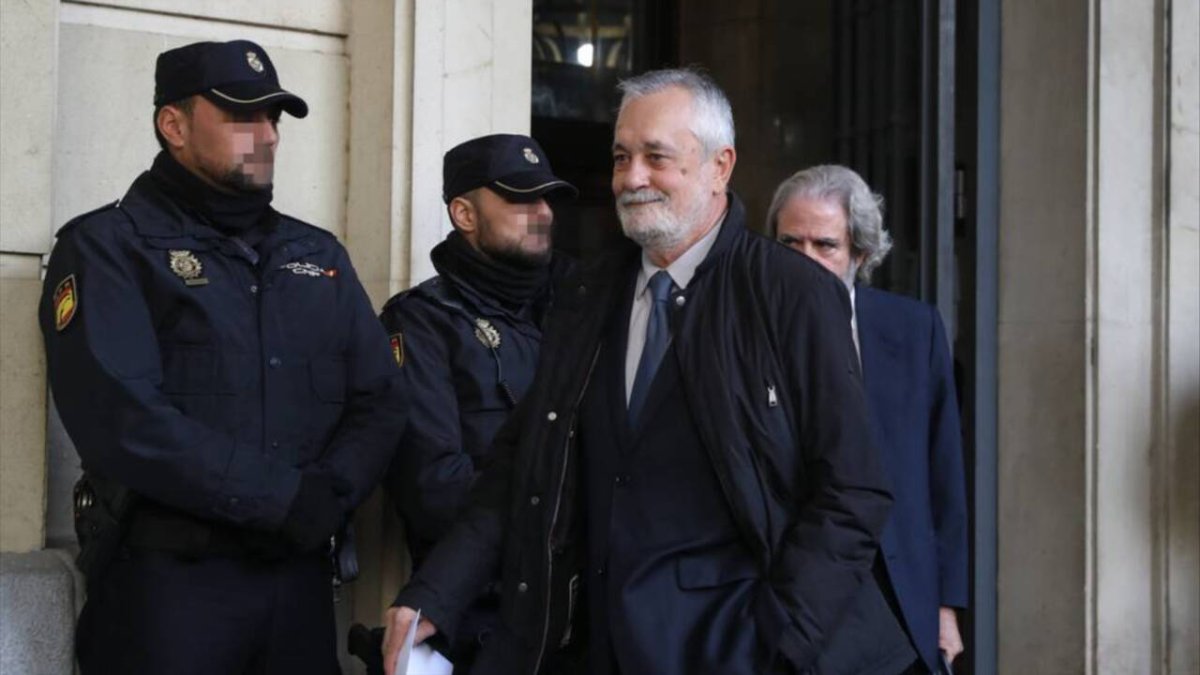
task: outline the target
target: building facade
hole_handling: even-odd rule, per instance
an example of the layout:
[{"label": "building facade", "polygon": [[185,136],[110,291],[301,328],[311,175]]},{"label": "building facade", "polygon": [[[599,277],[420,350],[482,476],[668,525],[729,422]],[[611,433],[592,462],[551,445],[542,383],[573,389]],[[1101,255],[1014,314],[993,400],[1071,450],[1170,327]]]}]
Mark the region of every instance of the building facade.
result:
[{"label": "building facade", "polygon": [[[979,124],[976,208],[992,220],[979,240],[976,273],[991,293],[975,346],[995,367],[973,385],[994,422],[974,430],[995,452],[969,479],[976,507],[975,616],[969,627],[975,673],[1198,673],[1200,665],[1200,0],[1077,0],[1042,3],[978,1],[980,71],[977,96]],[[100,0],[0,3],[0,672],[71,673],[71,629],[83,592],[70,563],[70,492],[79,464],[49,402],[36,314],[43,264],[57,228],[72,216],[116,200],[156,153],[151,121],[154,57],[165,49],[196,40],[248,38],[269,49],[286,87],[307,98],[312,114],[281,125],[276,204],[282,210],[329,229],[345,243],[374,303],[432,274],[427,253],[450,229],[440,197],[441,154],[465,138],[492,132],[528,133],[531,120],[531,0]],[[375,624],[407,571],[399,524],[376,496],[357,516],[363,577],[342,594],[340,619]],[[763,19],[750,1],[729,22],[706,21],[712,35]],[[743,151],[738,172],[766,173]]]}]

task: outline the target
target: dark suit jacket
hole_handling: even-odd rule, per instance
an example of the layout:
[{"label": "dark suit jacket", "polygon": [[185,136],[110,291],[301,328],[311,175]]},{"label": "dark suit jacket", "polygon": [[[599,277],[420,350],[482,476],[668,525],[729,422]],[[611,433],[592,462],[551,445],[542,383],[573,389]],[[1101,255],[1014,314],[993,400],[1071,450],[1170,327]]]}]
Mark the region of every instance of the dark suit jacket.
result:
[{"label": "dark suit jacket", "polygon": [[924,661],[936,672],[939,606],[965,607],[968,599],[968,569],[967,520],[961,435],[952,368],[943,324],[935,307],[898,295],[858,286],[855,300],[861,356],[873,431],[891,482],[895,501],[881,541],[881,551],[907,627]]}]

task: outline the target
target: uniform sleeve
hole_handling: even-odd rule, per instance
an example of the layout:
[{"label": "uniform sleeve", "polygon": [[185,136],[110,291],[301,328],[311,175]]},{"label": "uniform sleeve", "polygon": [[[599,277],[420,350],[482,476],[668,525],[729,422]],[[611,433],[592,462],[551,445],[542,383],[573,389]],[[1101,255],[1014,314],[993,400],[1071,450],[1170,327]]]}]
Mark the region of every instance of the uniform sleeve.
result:
[{"label": "uniform sleeve", "polygon": [[931,330],[929,367],[931,376],[930,439],[929,455],[931,499],[936,540],[939,578],[939,606],[965,608],[968,603],[968,518],[966,502],[962,439],[951,359],[942,322],[936,308],[929,307]]},{"label": "uniform sleeve", "polygon": [[394,453],[396,442],[408,421],[410,400],[391,351],[387,336],[377,320],[369,299],[343,249],[339,266],[343,288],[339,317],[345,317],[349,333],[347,354],[349,390],[342,416],[321,457],[321,464],[346,481],[352,488],[348,505],[352,508],[362,503],[381,481]]},{"label": "uniform sleeve", "polygon": [[244,526],[273,529],[280,525],[297,490],[300,475],[296,469],[183,414],[162,392],[163,373],[155,328],[130,254],[124,224],[109,218],[99,218],[64,231],[51,255],[39,313],[45,344],[50,385],[58,411],[87,471],[94,471],[156,501],[202,516]]},{"label": "uniform sleeve", "polygon": [[773,641],[786,659],[801,669],[811,664],[863,583],[870,578],[878,540],[891,504],[884,473],[872,439],[860,371],[851,336],[849,301],[845,290],[833,276],[801,279],[811,282],[786,328],[786,343],[795,347],[783,355],[785,371],[794,390],[794,427],[797,431],[804,483],[798,495],[792,525],[785,531],[771,569],[769,591],[755,608],[760,628],[780,639]]},{"label": "uniform sleeve", "polygon": [[477,480],[472,487],[465,507],[405,588],[400,591],[393,605],[417,608],[452,641],[463,611],[478,597],[480,590],[497,577],[502,545],[506,537],[507,512],[514,478],[515,457],[524,422],[529,416],[530,397],[526,397],[518,405],[497,434]]},{"label": "uniform sleeve", "polygon": [[385,330],[401,343],[403,363],[400,368],[405,385],[412,391],[420,393],[419,400],[414,401],[413,418],[400,441],[388,475],[387,489],[407,527],[422,544],[431,545],[448,530],[463,503],[475,477],[475,464],[462,445],[460,413],[446,338],[450,328],[444,322],[445,312],[432,307],[416,298],[411,298],[389,305],[381,317]]}]

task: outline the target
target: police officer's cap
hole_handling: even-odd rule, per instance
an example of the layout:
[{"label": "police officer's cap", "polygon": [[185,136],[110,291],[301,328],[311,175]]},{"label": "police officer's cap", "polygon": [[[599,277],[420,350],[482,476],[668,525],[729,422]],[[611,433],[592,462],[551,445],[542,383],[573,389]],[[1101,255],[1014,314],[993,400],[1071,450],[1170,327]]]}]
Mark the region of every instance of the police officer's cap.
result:
[{"label": "police officer's cap", "polygon": [[271,106],[279,106],[294,117],[303,118],[308,114],[308,106],[303,99],[281,88],[274,65],[264,49],[255,43],[243,39],[227,42],[198,42],[164,52],[157,57],[155,77],[155,106],[162,106],[199,94],[221,108],[236,112],[248,112]]},{"label": "police officer's cap", "polygon": [[486,186],[511,202],[532,201],[552,193],[577,196],[578,192],[573,185],[554,176],[548,159],[538,143],[527,136],[507,134],[494,134],[473,139],[454,147],[445,154],[443,168],[443,198],[446,203],[469,191]]}]

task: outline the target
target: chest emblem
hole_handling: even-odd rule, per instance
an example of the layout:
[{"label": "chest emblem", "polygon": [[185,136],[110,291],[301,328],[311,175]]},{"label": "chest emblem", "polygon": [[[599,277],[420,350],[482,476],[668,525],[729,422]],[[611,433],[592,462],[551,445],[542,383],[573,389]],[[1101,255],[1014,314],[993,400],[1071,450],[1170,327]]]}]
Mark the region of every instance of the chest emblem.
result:
[{"label": "chest emblem", "polygon": [[498,349],[501,344],[501,335],[491,322],[482,318],[476,318],[474,334],[479,341],[486,347],[490,349]]},{"label": "chest emblem", "polygon": [[397,364],[397,365],[402,367],[404,364],[404,354],[403,337],[402,333],[398,332],[390,335],[389,338],[393,357]]},{"label": "chest emblem", "polygon": [[56,286],[54,294],[54,308],[56,331],[63,331],[74,317],[78,306],[78,299],[74,275],[70,274]]},{"label": "chest emblem", "polygon": [[187,286],[196,286],[208,284],[208,280],[202,276],[203,266],[200,260],[189,250],[169,250],[169,264],[171,271],[183,280]]},{"label": "chest emblem", "polygon": [[279,267],[296,275],[315,277],[321,277],[334,278],[338,274],[337,270],[332,268],[327,270],[315,264],[306,262],[289,262]]}]

